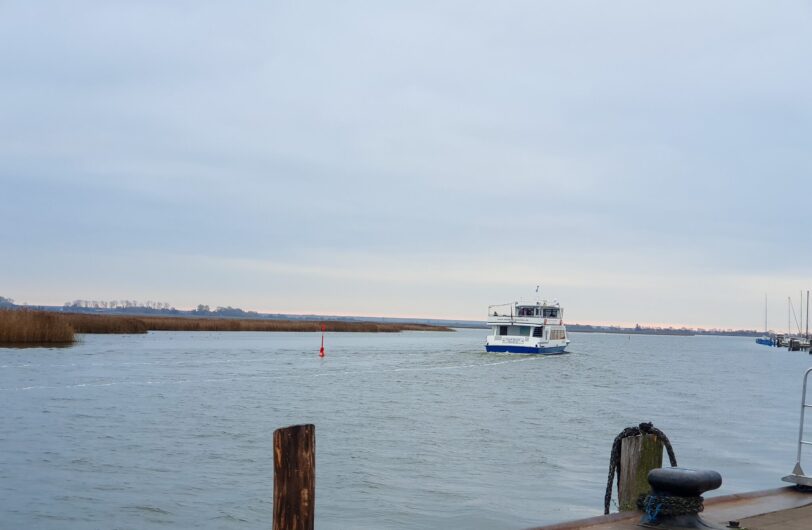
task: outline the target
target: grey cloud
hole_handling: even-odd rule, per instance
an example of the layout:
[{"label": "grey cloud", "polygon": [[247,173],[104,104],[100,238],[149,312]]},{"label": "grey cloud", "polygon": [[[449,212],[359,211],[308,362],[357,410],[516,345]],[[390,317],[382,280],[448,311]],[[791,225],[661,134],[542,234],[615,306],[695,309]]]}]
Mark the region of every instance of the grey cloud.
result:
[{"label": "grey cloud", "polygon": [[[809,7],[803,3],[716,2],[712,4],[585,2],[440,3],[327,2],[323,3],[199,3],[6,2],[0,6],[0,180],[8,206],[0,215],[3,225],[28,214],[27,232],[0,231],[10,247],[24,254],[36,244],[57,249],[73,245],[93,254],[130,249],[244,258],[293,260],[311,250],[369,252],[394,257],[449,252],[476,261],[498,249],[522,249],[528,259],[542,262],[552,246],[575,263],[605,252],[670,266],[675,255],[697,270],[797,274],[798,264],[778,257],[812,228],[794,204],[809,192],[812,73],[807,66]],[[800,262],[812,257],[804,244],[797,249]]]}]

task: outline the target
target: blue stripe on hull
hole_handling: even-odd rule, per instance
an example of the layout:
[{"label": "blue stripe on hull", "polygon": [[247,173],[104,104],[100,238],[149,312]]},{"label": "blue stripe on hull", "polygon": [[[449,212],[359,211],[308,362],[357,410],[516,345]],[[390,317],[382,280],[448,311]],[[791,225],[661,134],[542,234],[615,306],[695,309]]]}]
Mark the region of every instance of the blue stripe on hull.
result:
[{"label": "blue stripe on hull", "polygon": [[504,345],[486,345],[486,352],[510,353],[531,354],[556,354],[565,353],[566,346],[544,347],[531,347]]}]

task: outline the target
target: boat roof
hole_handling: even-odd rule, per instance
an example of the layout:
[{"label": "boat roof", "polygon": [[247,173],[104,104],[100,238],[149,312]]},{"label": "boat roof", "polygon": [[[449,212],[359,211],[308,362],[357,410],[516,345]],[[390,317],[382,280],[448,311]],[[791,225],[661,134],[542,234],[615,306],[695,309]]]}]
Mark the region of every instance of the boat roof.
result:
[{"label": "boat roof", "polygon": [[532,302],[518,302],[518,301],[510,303],[493,304],[488,307],[512,306],[517,307],[533,307],[556,308],[561,308],[560,304],[556,299],[552,302],[548,302],[547,300]]}]

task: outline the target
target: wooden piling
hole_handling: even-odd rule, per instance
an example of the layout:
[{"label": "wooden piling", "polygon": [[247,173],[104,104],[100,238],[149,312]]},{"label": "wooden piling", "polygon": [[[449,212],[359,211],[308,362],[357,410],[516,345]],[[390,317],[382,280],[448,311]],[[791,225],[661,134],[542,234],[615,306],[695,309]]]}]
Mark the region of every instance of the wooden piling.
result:
[{"label": "wooden piling", "polygon": [[639,495],[650,493],[650,486],[647,479],[648,473],[651,469],[662,468],[663,444],[655,434],[647,434],[624,438],[621,442],[620,473],[620,479],[618,487],[618,501],[620,511],[632,511],[637,510],[637,502]]},{"label": "wooden piling", "polygon": [[314,530],[315,484],[315,426],[310,424],[292,426],[275,430],[273,434],[274,462],[273,530]]}]

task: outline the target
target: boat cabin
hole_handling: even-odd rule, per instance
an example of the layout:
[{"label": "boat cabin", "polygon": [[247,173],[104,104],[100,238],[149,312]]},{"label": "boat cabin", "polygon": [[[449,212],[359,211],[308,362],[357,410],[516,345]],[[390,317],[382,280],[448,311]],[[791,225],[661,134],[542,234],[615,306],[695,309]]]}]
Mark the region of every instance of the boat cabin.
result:
[{"label": "boat cabin", "polygon": [[548,305],[546,301],[533,304],[504,304],[489,307],[489,321],[502,322],[524,321],[522,322],[541,321],[545,319],[559,319],[563,318],[563,309],[557,303],[554,305]]},{"label": "boat cabin", "polygon": [[517,306],[517,316],[524,317],[558,318],[560,308],[556,307],[549,307],[537,305],[532,306]]},{"label": "boat cabin", "polygon": [[543,337],[543,326],[519,326],[502,325],[498,326],[493,326],[494,336],[521,336],[528,337],[532,336],[537,337]]},{"label": "boat cabin", "polygon": [[487,324],[492,329],[486,340],[486,350],[490,352],[539,353],[549,354],[556,353],[563,353],[569,341],[563,321],[563,310],[557,302],[538,301],[534,303],[514,303],[489,306]]}]

